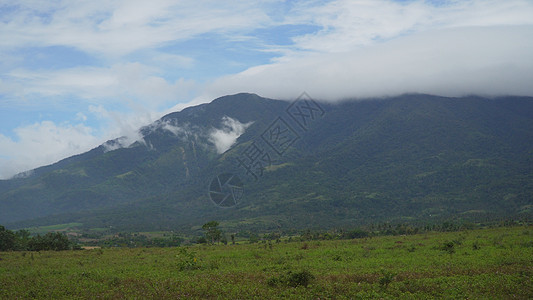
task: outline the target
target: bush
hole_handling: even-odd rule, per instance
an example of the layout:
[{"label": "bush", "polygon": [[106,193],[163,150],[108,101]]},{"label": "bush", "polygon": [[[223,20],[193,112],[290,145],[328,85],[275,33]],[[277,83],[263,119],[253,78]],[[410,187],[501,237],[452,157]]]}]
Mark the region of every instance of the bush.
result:
[{"label": "bush", "polygon": [[277,277],[272,277],[268,279],[267,282],[268,285],[273,287],[283,283],[283,280],[281,278]]},{"label": "bush", "polygon": [[207,243],[207,239],[203,236],[201,237],[199,237],[196,241],[197,244],[205,244]]},{"label": "bush", "polygon": [[312,275],[309,271],[305,270],[303,270],[303,271],[295,273],[291,273],[291,272],[288,273],[287,284],[288,286],[295,287],[302,286],[307,287],[312,280],[314,279],[314,275]]},{"label": "bush", "polygon": [[256,234],[252,233],[249,238],[249,243],[251,243],[251,244],[259,242],[259,236]]},{"label": "bush", "polygon": [[441,247],[441,250],[446,252],[450,254],[456,253],[455,252],[455,243],[452,241],[444,243]]},{"label": "bush", "polygon": [[349,231],[344,234],[344,237],[350,239],[364,238],[369,236],[369,233],[360,229],[355,229],[350,231]]},{"label": "bush", "polygon": [[384,287],[387,287],[394,279],[396,275],[397,274],[388,271],[382,270],[381,273],[382,273],[382,277],[380,277],[379,282],[380,285]]},{"label": "bush", "polygon": [[307,270],[303,270],[299,272],[294,272],[290,271],[284,276],[276,277],[272,277],[267,280],[267,284],[270,286],[276,286],[280,284],[286,285],[290,287],[295,287],[295,288],[300,286],[307,287],[315,277],[312,273]]},{"label": "bush", "polygon": [[185,248],[180,247],[179,249],[178,247],[178,253],[175,257],[179,260],[177,264],[180,271],[188,270],[192,270],[199,269],[200,267],[198,263],[198,261],[197,256],[195,252],[191,252],[189,251]]},{"label": "bush", "polygon": [[475,250],[480,250],[481,248],[478,242],[477,241],[472,244],[472,249]]}]

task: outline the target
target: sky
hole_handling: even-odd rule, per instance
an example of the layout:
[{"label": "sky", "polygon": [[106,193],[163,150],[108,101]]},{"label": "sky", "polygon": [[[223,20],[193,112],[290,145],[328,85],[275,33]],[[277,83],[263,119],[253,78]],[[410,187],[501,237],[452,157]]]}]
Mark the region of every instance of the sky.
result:
[{"label": "sky", "polygon": [[533,96],[533,0],[445,0],[423,1],[413,0],[261,1],[85,0],[75,1],[0,0],[0,179],[6,179],[17,174],[94,148],[108,140],[123,136],[135,137],[138,129],[169,113],[225,95],[247,91],[271,98],[292,100],[305,91],[313,98],[327,101],[392,96],[405,93],[426,93],[452,97],[475,94],[485,96],[514,95]]}]

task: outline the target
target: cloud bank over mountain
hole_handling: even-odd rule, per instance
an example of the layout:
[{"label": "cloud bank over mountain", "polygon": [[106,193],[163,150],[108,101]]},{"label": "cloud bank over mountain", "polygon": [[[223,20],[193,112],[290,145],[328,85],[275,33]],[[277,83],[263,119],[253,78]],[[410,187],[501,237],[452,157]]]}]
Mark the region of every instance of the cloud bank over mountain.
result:
[{"label": "cloud bank over mountain", "polygon": [[533,38],[533,26],[495,26],[494,27],[450,29],[428,32],[397,39],[368,48],[362,48],[347,52],[322,54],[312,54],[288,61],[254,67],[238,74],[226,76],[217,80],[208,88],[209,94],[229,94],[247,89],[268,97],[289,99],[303,90],[317,98],[327,100],[389,96],[407,93],[425,93],[446,96],[462,96],[472,94],[496,96],[501,95],[533,95]]}]

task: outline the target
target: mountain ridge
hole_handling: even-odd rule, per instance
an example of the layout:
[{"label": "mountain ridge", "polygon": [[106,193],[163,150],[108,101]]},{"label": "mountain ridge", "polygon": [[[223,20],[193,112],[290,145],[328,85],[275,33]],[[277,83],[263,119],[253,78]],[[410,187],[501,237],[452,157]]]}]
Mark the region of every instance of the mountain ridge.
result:
[{"label": "mountain ridge", "polygon": [[[527,97],[502,97],[494,99],[479,97],[451,98],[419,94],[403,95],[391,98],[333,103],[315,102],[324,113],[303,130],[288,113],[292,102],[263,98],[254,94],[243,93],[217,98],[211,102],[165,115],[155,123],[140,129],[144,141],[106,152],[102,145],[87,152],[39,169],[34,175],[8,187],[0,184],[0,222],[16,227],[77,221],[90,227],[113,226],[119,228],[175,228],[190,229],[212,219],[220,220],[225,226],[235,229],[291,227],[300,228],[312,223],[328,227],[351,223],[365,223],[376,221],[466,217],[481,211],[481,215],[504,215],[531,214],[533,187],[532,171],[533,135],[533,100]],[[223,173],[234,173],[244,181],[245,195],[234,208],[219,209],[210,201],[207,191],[210,180]],[[282,119],[299,138],[279,156],[265,142],[265,132]],[[258,144],[275,159],[254,178],[237,161],[244,160],[246,151]],[[238,135],[232,147],[223,153],[218,153],[213,141],[217,129],[223,138],[235,138],[233,125],[249,124],[243,133]],[[231,126],[224,118],[234,120]]]}]

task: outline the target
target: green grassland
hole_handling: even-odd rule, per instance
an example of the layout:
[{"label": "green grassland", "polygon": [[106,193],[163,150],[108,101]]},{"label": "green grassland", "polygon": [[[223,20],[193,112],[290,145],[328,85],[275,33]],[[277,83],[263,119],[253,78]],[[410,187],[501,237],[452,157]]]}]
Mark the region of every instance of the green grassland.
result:
[{"label": "green grassland", "polygon": [[312,299],[337,298],[367,299],[374,298],[426,299],[436,298],[459,299],[531,299],[533,295],[533,227],[521,226],[471,230],[458,232],[432,233],[404,236],[388,236],[349,240],[264,242],[253,244],[203,245],[169,248],[117,248],[53,252],[0,252],[0,299],[33,298],[43,299],[52,298],[112,299],[121,298],[159,299],[164,298],[228,298],[237,299],[296,298]]},{"label": "green grassland", "polygon": [[65,224],[59,224],[55,225],[43,226],[27,228],[27,230],[31,232],[33,234],[44,234],[48,232],[54,231],[67,232],[75,232],[77,227],[79,227],[83,225],[82,223],[67,223]]}]

